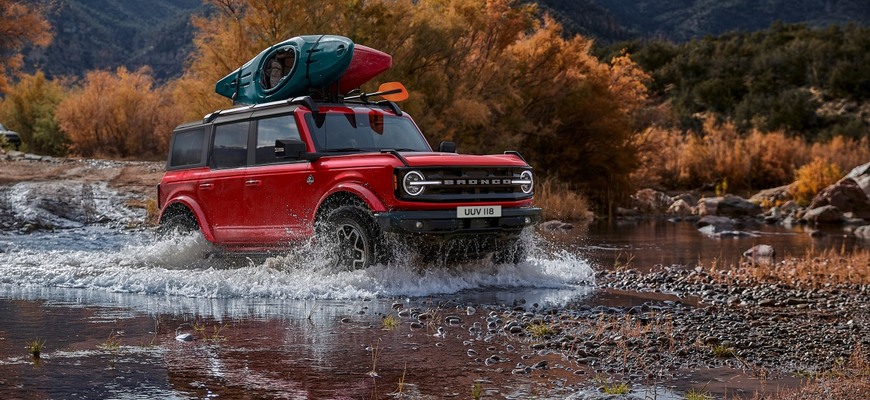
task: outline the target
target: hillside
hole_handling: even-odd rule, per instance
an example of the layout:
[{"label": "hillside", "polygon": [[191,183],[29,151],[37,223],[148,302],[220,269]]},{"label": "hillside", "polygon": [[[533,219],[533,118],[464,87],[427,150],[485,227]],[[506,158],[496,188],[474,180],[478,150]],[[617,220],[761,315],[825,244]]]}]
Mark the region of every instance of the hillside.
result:
[{"label": "hillside", "polygon": [[33,49],[27,55],[26,66],[30,69],[42,69],[49,77],[60,76],[82,76],[87,71],[97,69],[114,69],[121,65],[133,70],[144,65],[151,66],[155,78],[162,81],[180,75],[184,60],[192,47],[193,28],[190,24],[190,16],[202,8],[202,0],[151,0],[146,2],[97,0],[65,0],[57,4],[49,16],[55,35],[53,43],[47,49]]},{"label": "hillside", "polygon": [[[27,52],[27,70],[42,69],[49,77],[69,75],[80,76],[92,69],[113,69],[123,65],[132,70],[148,64],[159,82],[179,76],[185,60],[192,47],[193,28],[190,23],[190,15],[206,10],[201,0],[153,0],[149,2],[97,0],[64,0],[57,3],[49,18],[55,30],[55,41],[46,49],[34,49]],[[542,10],[551,14],[564,25],[568,34],[580,34],[595,38],[598,43],[606,45],[615,42],[640,38],[658,38],[681,42],[710,35],[717,35],[735,30],[756,31],[768,28],[773,22],[802,23],[815,27],[853,23],[862,26],[870,26],[870,9],[864,0],[642,0],[537,0]]]},{"label": "hillside", "polygon": [[804,23],[811,27],[824,27],[834,24],[845,25],[852,23],[863,26],[870,26],[870,8],[865,0],[641,0],[627,1],[623,0],[538,0],[546,9],[551,10],[573,33],[590,34],[605,43],[633,38],[660,38],[680,42],[711,35],[717,35],[733,31],[756,31],[767,28],[776,21],[787,23]]}]

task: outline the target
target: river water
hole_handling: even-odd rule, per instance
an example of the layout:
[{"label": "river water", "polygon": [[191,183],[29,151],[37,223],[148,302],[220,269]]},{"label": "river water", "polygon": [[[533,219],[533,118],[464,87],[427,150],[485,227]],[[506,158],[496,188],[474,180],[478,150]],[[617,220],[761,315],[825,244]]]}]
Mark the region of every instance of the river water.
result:
[{"label": "river water", "polygon": [[[829,248],[846,251],[870,247],[869,243],[848,238],[835,230],[817,239],[802,230],[763,225],[747,230],[745,237],[721,239],[705,237],[688,222],[643,221],[610,225],[585,226],[563,233],[533,235],[536,248],[528,261],[517,265],[496,265],[483,261],[443,268],[397,262],[360,271],[336,271],[324,266],[315,246],[304,246],[287,254],[266,259],[202,257],[208,246],[196,235],[158,240],[150,231],[95,225],[31,234],[0,233],[0,345],[0,397],[7,398],[261,398],[387,398],[401,394],[411,398],[468,398],[475,386],[492,398],[562,398],[579,393],[590,378],[571,373],[573,368],[552,368],[545,373],[521,377],[510,374],[511,365],[490,368],[469,358],[471,352],[501,354],[513,364],[530,356],[548,360],[551,365],[568,364],[557,354],[519,353],[520,343],[488,343],[469,333],[468,324],[486,317],[487,306],[559,307],[563,305],[633,305],[648,301],[678,300],[668,295],[647,296],[598,290],[594,287],[594,270],[627,265],[645,270],[654,265],[736,262],[741,252],[758,243],[772,244],[782,256]],[[462,317],[463,325],[436,332],[425,326],[384,330],[383,318],[396,315],[397,309],[446,310]],[[637,397],[676,398],[691,385],[688,378],[682,387],[634,387]],[[42,358],[35,360],[24,349],[34,340],[45,342]],[[719,372],[738,382],[739,371]],[[197,339],[189,343],[175,338],[186,333]],[[477,314],[465,309],[468,305],[481,309]],[[753,385],[734,383],[741,391]],[[722,391],[737,390],[724,384]]]}]

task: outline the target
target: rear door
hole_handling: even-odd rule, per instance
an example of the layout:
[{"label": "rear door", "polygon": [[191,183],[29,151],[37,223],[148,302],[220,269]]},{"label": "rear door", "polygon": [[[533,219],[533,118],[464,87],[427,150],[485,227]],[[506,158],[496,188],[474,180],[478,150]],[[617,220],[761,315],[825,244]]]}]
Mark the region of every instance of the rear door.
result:
[{"label": "rear door", "polygon": [[198,193],[201,205],[212,228],[215,239],[219,244],[245,243],[249,241],[247,222],[252,211],[244,204],[245,182],[245,175],[248,164],[250,122],[245,119],[228,122],[215,123],[209,162],[210,172],[198,182]]}]

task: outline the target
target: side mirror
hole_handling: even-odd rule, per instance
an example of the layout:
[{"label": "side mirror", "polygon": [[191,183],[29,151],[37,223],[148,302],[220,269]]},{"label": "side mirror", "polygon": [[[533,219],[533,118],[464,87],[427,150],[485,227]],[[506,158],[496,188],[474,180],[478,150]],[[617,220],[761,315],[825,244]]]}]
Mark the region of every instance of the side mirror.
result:
[{"label": "side mirror", "polygon": [[276,158],[281,158],[302,159],[305,155],[307,149],[305,143],[296,139],[289,139],[285,140],[276,140],[274,150]]},{"label": "side mirror", "polygon": [[454,153],[456,153],[456,146],[455,142],[449,141],[442,141],[439,146],[439,152]]}]

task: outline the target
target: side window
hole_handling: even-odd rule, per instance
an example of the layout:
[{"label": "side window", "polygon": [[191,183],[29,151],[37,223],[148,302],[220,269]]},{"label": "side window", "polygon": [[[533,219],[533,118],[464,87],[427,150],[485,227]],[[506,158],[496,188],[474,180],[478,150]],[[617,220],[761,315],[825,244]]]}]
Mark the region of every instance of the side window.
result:
[{"label": "side window", "polygon": [[217,169],[241,167],[247,165],[248,132],[249,122],[244,121],[235,123],[221,125],[217,125],[215,129],[214,140],[210,166]]},{"label": "side window", "polygon": [[203,164],[203,153],[205,137],[205,128],[199,128],[175,133],[173,138],[172,149],[170,156],[169,165],[170,168],[176,168]]},{"label": "side window", "polygon": [[257,129],[256,164],[265,164],[278,162],[274,154],[274,148],[276,140],[281,140],[292,139],[301,140],[294,116],[291,114],[287,115],[257,120]]}]

